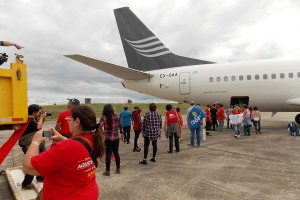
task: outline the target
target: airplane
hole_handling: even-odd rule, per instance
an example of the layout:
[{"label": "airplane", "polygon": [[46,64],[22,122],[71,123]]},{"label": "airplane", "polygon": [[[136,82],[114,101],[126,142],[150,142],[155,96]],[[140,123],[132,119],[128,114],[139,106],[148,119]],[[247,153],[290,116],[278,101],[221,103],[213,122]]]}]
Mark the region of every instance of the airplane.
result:
[{"label": "airplane", "polygon": [[[257,106],[261,112],[272,112],[272,117],[278,112],[300,112],[300,92],[298,88],[300,84],[300,59],[277,59],[256,61],[221,63],[217,63],[210,61],[201,60],[175,55],[161,42],[159,38],[152,33],[128,7],[123,7],[114,10],[115,17],[129,68],[124,67],[81,55],[76,54],[72,55],[64,55],[67,57],[122,79],[121,82],[124,88],[161,98],[183,103],[188,103],[193,101],[197,104],[204,105],[211,104],[214,102],[221,102],[225,108],[234,105],[246,104],[249,106]],[[295,115],[295,121],[300,125],[300,114]]]}]

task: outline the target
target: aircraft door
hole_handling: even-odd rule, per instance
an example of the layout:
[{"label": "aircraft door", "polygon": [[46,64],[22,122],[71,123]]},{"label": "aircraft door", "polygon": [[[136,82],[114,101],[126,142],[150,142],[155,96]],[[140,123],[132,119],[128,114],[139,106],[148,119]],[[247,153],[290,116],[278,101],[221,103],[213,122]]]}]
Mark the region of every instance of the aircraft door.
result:
[{"label": "aircraft door", "polygon": [[180,80],[179,88],[180,92],[182,95],[186,94],[190,94],[191,90],[190,83],[190,73],[188,72],[182,72],[181,74],[180,72],[179,80],[180,78],[179,82]]}]

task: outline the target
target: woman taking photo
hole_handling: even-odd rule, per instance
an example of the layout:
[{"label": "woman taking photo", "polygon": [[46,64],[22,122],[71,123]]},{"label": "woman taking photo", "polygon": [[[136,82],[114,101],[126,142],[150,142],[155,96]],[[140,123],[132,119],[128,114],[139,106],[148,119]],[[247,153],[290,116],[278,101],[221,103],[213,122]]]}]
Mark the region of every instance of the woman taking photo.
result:
[{"label": "woman taking photo", "polygon": [[43,130],[38,131],[33,137],[32,141],[26,154],[23,161],[23,171],[28,174],[33,175],[41,175],[45,177],[43,187],[43,192],[42,196],[43,200],[52,199],[50,200],[71,199],[81,200],[91,199],[95,200],[99,198],[99,191],[95,175],[96,167],[86,147],[81,143],[72,138],[82,138],[94,151],[97,157],[101,159],[105,150],[103,142],[103,137],[100,131],[99,126],[96,121],[96,116],[94,110],[87,106],[79,106],[74,108],[71,112],[69,127],[72,134],[72,137],[68,139],[59,134],[54,128],[51,128],[53,136],[49,138],[61,142],[54,142],[49,149],[39,155],[38,146],[47,139],[43,135]]},{"label": "woman taking photo", "polygon": [[102,116],[100,120],[100,129],[104,128],[104,133],[106,149],[106,160],[105,158],[106,166],[106,170],[103,174],[103,175],[108,176],[110,176],[111,153],[111,149],[114,155],[116,164],[116,173],[120,175],[120,166],[119,145],[120,141],[119,137],[119,133],[121,133],[121,141],[124,141],[124,138],[122,125],[120,117],[116,114],[115,113],[112,105],[110,104],[106,104],[103,109]]}]

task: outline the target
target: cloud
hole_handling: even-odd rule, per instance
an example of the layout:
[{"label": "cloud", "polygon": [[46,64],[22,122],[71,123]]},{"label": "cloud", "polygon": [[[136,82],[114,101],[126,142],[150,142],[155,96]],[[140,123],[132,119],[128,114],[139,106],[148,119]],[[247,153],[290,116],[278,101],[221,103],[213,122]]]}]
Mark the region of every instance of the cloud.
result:
[{"label": "cloud", "polygon": [[183,56],[220,62],[267,59],[285,57],[298,56],[300,52],[299,38],[300,30],[298,23],[300,19],[299,10],[300,6],[299,1],[264,1],[230,0],[226,1],[208,0],[201,1],[195,0],[186,1],[172,0],[161,1],[157,0],[149,1],[132,0],[100,1],[95,0],[85,1],[58,0],[46,1],[21,0],[11,1],[6,0],[0,2],[0,7],[4,9],[0,12],[1,24],[1,40],[12,41],[24,46],[25,48],[19,51],[13,48],[1,48],[1,52],[7,52],[10,62],[14,60],[14,53],[24,54],[24,60],[28,67],[28,87],[29,103],[51,104],[55,103],[64,104],[69,97],[78,97],[82,101],[86,98],[92,98],[92,102],[126,102],[131,98],[134,102],[167,101],[132,91],[123,88],[119,79],[92,68],[69,59],[62,55],[80,54],[127,67],[127,64],[114,16],[113,9],[121,7],[129,7],[160,39],[173,53]]}]

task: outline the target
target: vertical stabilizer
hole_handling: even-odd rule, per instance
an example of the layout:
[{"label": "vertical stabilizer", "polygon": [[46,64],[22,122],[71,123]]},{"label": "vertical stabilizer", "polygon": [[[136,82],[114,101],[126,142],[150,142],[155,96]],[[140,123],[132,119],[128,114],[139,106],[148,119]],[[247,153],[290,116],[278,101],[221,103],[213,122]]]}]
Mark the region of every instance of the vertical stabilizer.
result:
[{"label": "vertical stabilizer", "polygon": [[142,71],[149,71],[153,70],[183,66],[195,65],[204,64],[209,64],[213,62],[189,58],[175,55],[142,23],[139,19],[127,6],[123,8],[119,8],[114,10],[114,12],[118,27],[123,46],[127,60],[128,64],[130,68]]}]

